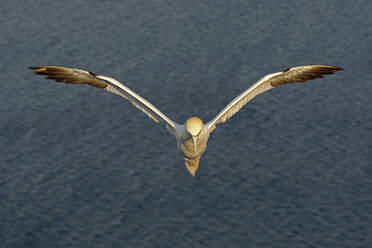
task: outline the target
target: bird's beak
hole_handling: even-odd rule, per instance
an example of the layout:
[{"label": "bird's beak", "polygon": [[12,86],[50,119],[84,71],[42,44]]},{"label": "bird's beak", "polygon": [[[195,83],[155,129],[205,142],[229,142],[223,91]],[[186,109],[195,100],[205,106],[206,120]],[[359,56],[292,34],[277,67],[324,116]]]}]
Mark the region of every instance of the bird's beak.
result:
[{"label": "bird's beak", "polygon": [[196,158],[197,144],[197,136],[192,136],[193,143],[194,147],[194,155]]}]

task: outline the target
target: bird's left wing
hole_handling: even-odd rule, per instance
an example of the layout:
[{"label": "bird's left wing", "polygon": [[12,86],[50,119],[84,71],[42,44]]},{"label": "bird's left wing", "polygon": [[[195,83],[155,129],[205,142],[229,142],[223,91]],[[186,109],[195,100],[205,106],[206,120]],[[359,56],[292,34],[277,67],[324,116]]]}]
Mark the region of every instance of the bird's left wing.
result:
[{"label": "bird's left wing", "polygon": [[230,102],[216,117],[206,124],[209,128],[212,131],[218,123],[223,123],[237,112],[252,99],[256,96],[268,90],[278,86],[294,82],[304,82],[312,79],[325,77],[323,75],[327,74],[331,74],[339,70],[342,70],[342,68],[338,67],[323,65],[309,65],[307,66],[303,66],[293,67],[283,71],[269,74],[265,76],[259,80],[253,85],[246,90]]},{"label": "bird's left wing", "polygon": [[53,79],[57,82],[63,82],[73,84],[87,84],[99,88],[104,89],[111,92],[119,95],[127,99],[136,107],[141,110],[156,122],[161,122],[165,123],[169,131],[173,131],[174,129],[175,123],[155,107],[152,104],[118,81],[112,78],[95,74],[91,72],[82,70],[63,67],[55,66],[36,66],[28,68],[37,74],[41,74],[46,75],[46,79]]}]

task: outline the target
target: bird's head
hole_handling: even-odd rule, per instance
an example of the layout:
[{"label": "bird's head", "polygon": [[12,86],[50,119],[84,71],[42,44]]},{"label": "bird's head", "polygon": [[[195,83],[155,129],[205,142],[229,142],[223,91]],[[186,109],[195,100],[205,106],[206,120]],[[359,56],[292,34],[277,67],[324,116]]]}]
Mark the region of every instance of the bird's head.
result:
[{"label": "bird's head", "polygon": [[186,120],[185,127],[186,131],[191,135],[194,148],[194,155],[196,158],[197,154],[197,138],[203,127],[203,123],[201,119],[197,117],[192,117]]},{"label": "bird's head", "polygon": [[203,123],[201,119],[197,117],[192,117],[188,119],[187,120],[185,124],[186,131],[193,137],[198,136],[203,127]]}]

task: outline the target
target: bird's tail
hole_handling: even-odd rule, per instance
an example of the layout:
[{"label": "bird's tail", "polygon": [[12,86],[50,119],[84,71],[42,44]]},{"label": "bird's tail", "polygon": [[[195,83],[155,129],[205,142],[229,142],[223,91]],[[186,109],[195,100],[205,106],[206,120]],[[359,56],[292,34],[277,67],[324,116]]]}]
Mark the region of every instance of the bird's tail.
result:
[{"label": "bird's tail", "polygon": [[190,158],[184,157],[186,167],[190,174],[194,177],[195,177],[195,174],[199,166],[199,162],[200,156],[195,158]]}]

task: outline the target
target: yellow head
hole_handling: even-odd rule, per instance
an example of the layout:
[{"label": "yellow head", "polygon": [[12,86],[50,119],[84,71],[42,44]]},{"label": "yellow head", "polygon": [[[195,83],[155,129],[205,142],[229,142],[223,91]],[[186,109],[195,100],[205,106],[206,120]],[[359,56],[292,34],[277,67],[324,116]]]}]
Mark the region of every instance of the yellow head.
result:
[{"label": "yellow head", "polygon": [[185,124],[186,131],[189,133],[193,136],[197,136],[199,134],[203,127],[203,123],[201,119],[197,117],[192,117],[188,119],[187,120]]}]

